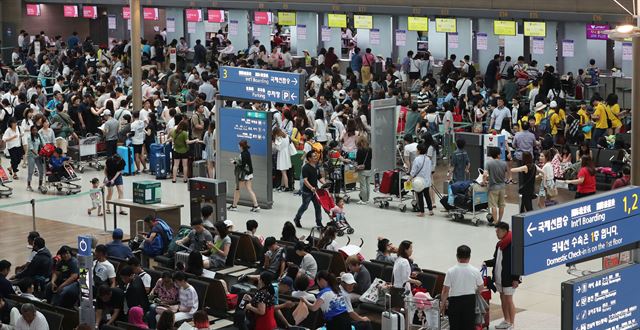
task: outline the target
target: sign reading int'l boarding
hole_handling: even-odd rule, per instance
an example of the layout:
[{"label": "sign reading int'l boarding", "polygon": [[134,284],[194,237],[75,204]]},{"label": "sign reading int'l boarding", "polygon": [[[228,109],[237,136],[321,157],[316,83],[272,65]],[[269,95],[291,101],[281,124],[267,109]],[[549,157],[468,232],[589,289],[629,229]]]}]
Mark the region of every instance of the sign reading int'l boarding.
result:
[{"label": "sign reading int'l boarding", "polygon": [[265,102],[278,102],[290,104],[299,104],[303,101],[305,81],[303,75],[298,73],[235,67],[224,66],[219,68],[220,86],[220,93],[222,97],[250,100],[257,100]]},{"label": "sign reading int'l boarding", "polygon": [[630,245],[640,241],[640,187],[630,186],[604,194],[595,195],[552,207],[513,216],[513,268],[518,275],[527,275],[557,266],[589,259],[602,253]]}]

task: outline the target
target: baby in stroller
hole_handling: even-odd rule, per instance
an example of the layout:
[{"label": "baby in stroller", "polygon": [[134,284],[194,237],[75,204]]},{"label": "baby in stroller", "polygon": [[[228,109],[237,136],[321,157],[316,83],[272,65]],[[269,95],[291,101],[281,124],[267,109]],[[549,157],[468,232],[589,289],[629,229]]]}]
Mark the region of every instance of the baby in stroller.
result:
[{"label": "baby in stroller", "polygon": [[80,180],[77,176],[71,164],[69,164],[70,158],[65,156],[61,148],[55,148],[50,155],[46,155],[45,151],[40,154],[50,159],[46,162],[47,172],[47,184],[41,188],[40,192],[44,194],[48,192],[48,187],[53,187],[60,192],[64,191],[67,195],[79,193],[81,189],[80,185],[71,182]]},{"label": "baby in stroller", "polygon": [[338,236],[343,236],[345,232],[350,235],[354,233],[354,229],[350,225],[345,216],[344,207],[345,202],[343,198],[337,196],[335,202],[330,193],[324,189],[318,189],[316,192],[316,197],[324,211],[330,216],[331,220],[326,226],[335,226]]}]

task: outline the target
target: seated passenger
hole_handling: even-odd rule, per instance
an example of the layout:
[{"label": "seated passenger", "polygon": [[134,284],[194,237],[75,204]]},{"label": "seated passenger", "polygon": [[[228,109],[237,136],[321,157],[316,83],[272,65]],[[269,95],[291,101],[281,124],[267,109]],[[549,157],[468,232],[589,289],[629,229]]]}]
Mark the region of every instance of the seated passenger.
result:
[{"label": "seated passenger", "polygon": [[134,256],[130,247],[122,243],[123,235],[123,231],[119,228],[115,228],[112,234],[113,241],[106,244],[107,253],[107,257],[114,257],[125,260],[129,259]]},{"label": "seated passenger", "polygon": [[15,279],[32,278],[37,285],[39,289],[44,288],[44,283],[51,277],[53,260],[50,252],[45,245],[45,240],[41,237],[34,238],[33,249],[36,253],[26,268],[15,276]]},{"label": "seated passenger", "polygon": [[51,181],[56,182],[61,180],[64,178],[70,178],[65,167],[65,163],[71,159],[63,155],[62,149],[56,148],[51,158],[50,159],[50,163],[51,175],[50,177]]},{"label": "seated passenger", "polygon": [[212,242],[213,238],[210,232],[204,227],[202,219],[195,219],[191,221],[191,225],[192,229],[189,235],[175,242],[180,246],[185,247],[192,251],[204,252],[208,250],[208,244]]},{"label": "seated passenger", "polygon": [[230,249],[231,243],[231,238],[228,234],[228,227],[224,222],[220,221],[213,224],[216,230],[216,234],[215,238],[213,242],[208,242],[207,246],[210,250],[210,258],[204,261],[204,267],[208,269],[213,268],[220,268],[225,267],[228,254]]}]

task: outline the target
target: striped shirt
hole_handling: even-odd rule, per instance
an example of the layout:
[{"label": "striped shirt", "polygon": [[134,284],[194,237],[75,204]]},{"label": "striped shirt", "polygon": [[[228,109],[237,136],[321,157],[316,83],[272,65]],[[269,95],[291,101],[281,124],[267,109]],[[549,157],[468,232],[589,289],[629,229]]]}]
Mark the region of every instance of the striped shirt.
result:
[{"label": "striped shirt", "polygon": [[190,309],[185,313],[191,314],[195,313],[198,309],[199,302],[197,293],[193,286],[189,285],[186,289],[184,288],[180,288],[179,297],[180,305],[179,309],[182,310],[180,311]]},{"label": "striped shirt", "polygon": [[417,97],[417,104],[419,109],[422,110],[426,110],[427,104],[430,98],[430,93],[428,93],[420,92]]}]

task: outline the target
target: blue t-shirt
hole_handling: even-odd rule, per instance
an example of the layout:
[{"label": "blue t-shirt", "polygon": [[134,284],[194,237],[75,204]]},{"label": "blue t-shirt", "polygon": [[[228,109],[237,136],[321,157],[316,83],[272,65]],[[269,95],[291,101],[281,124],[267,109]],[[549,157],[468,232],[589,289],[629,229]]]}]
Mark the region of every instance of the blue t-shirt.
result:
[{"label": "blue t-shirt", "polygon": [[51,156],[50,163],[53,169],[57,169],[63,167],[64,162],[68,160],[69,160],[69,158],[64,156],[58,157],[54,157],[56,156],[52,157]]},{"label": "blue t-shirt", "polygon": [[327,321],[330,321],[334,318],[344,313],[348,313],[348,306],[346,301],[344,297],[340,295],[333,292],[331,288],[324,288],[318,293],[317,298],[323,301],[321,308],[324,315],[324,319]]}]

